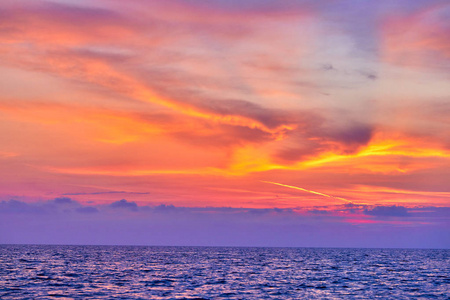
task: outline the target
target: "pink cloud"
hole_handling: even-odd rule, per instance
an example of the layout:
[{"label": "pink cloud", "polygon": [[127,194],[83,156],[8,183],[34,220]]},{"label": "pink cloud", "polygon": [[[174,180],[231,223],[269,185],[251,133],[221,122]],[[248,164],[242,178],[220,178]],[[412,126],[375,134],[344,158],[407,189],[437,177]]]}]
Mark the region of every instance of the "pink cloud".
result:
[{"label": "pink cloud", "polygon": [[450,15],[450,7],[447,3],[446,4],[432,5],[417,12],[407,15],[396,15],[396,16],[384,21],[383,30],[383,53],[385,59],[391,63],[408,66],[441,69],[449,67],[445,62],[450,58],[450,40],[448,35],[449,29],[447,20]]}]

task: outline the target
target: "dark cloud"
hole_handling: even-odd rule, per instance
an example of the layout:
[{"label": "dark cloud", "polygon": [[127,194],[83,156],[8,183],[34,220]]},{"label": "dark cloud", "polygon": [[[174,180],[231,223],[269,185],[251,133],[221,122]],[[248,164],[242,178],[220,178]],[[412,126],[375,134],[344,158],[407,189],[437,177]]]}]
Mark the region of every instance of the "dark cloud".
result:
[{"label": "dark cloud", "polygon": [[273,208],[269,208],[267,209],[250,209],[242,211],[242,213],[249,213],[255,215],[264,215],[268,214],[275,215],[281,215],[292,214],[294,210],[290,209]]},{"label": "dark cloud", "polygon": [[344,211],[353,214],[357,214],[362,212],[367,206],[368,205],[360,205],[352,203],[347,203],[342,205],[339,211]]},{"label": "dark cloud", "polygon": [[354,150],[354,148],[362,145],[366,145],[371,139],[373,135],[374,129],[370,126],[366,124],[352,124],[349,126],[341,130],[331,133],[329,137],[336,141],[337,141],[348,147],[349,151]]},{"label": "dark cloud", "polygon": [[178,130],[170,135],[186,143],[194,145],[200,145],[206,147],[224,147],[232,145],[251,143],[259,143],[272,140],[271,134],[257,128],[250,128],[242,126],[224,125],[226,124],[215,125],[215,130],[208,130],[209,126],[205,124],[205,130],[192,131]]},{"label": "dark cloud", "polygon": [[10,213],[14,214],[19,213],[42,214],[52,213],[55,214],[67,214],[73,212],[86,214],[93,213],[102,213],[107,214],[108,210],[106,208],[130,210],[135,212],[152,213],[167,213],[172,212],[192,214],[200,213],[201,214],[230,214],[239,215],[243,214],[250,215],[279,214],[289,214],[293,213],[293,209],[269,208],[243,208],[221,207],[178,207],[171,204],[162,204],[155,206],[140,206],[135,202],[124,199],[110,203],[110,204],[94,206],[81,204],[78,202],[69,198],[57,198],[43,202],[27,203],[22,201],[14,200],[0,201],[0,213]]},{"label": "dark cloud", "polygon": [[270,128],[275,128],[281,125],[289,124],[294,122],[296,123],[302,120],[297,116],[300,115],[306,116],[308,112],[298,112],[298,114],[294,114],[291,112],[275,109],[269,109],[252,102],[244,100],[222,99],[191,99],[190,103],[199,109],[207,112],[225,116],[242,116],[259,122]]},{"label": "dark cloud", "polygon": [[32,203],[28,203],[12,199],[7,201],[0,202],[0,213],[9,213],[42,214],[57,213],[62,211],[65,212],[71,211],[71,209],[75,208],[80,206],[80,203],[69,198],[64,197],[60,198],[56,198],[45,202]]},{"label": "dark cloud", "polygon": [[375,74],[373,74],[369,73],[371,74],[366,74],[366,77],[369,79],[374,80],[378,79],[378,76]]},{"label": "dark cloud", "polygon": [[378,77],[376,73],[371,71],[359,71],[360,75],[361,75],[366,78],[370,80],[374,80],[378,79]]},{"label": "dark cloud", "polygon": [[364,210],[364,214],[378,217],[405,217],[410,215],[406,207],[393,205],[394,206],[377,206],[371,209],[366,209]]},{"label": "dark cloud", "polygon": [[412,208],[408,210],[408,211],[411,216],[418,217],[426,217],[441,218],[446,219],[450,218],[450,207],[420,207],[418,208]]},{"label": "dark cloud", "polygon": [[62,198],[56,198],[52,201],[56,204],[71,204],[75,202],[70,198],[64,197],[60,197]]},{"label": "dark cloud", "polygon": [[[355,152],[362,146],[367,145],[373,136],[374,128],[368,124],[352,123],[343,127],[341,126],[331,126],[318,118],[308,126],[294,132],[289,133],[290,140],[293,145],[281,149],[276,153],[276,157],[282,161],[298,161],[307,157],[316,155],[321,152],[330,151],[343,154],[350,154]],[[310,126],[314,124],[317,126]]]},{"label": "dark cloud", "polygon": [[134,202],[130,201],[130,202],[125,199],[122,199],[122,200],[114,202],[110,204],[109,205],[110,208],[117,209],[127,209],[133,211],[137,211],[138,209],[138,205]]},{"label": "dark cloud", "polygon": [[167,213],[168,212],[173,212],[177,210],[177,208],[173,205],[168,205],[162,204],[153,208],[154,211],[159,212]]},{"label": "dark cloud", "polygon": [[33,206],[21,201],[15,200],[7,200],[9,201],[4,201],[0,202],[0,213],[39,213],[43,212],[43,209],[39,207]]},{"label": "dark cloud", "polygon": [[321,65],[321,69],[325,71],[329,71],[336,70],[332,64],[328,63]]},{"label": "dark cloud", "polygon": [[321,151],[325,148],[319,141],[315,140],[310,140],[305,138],[302,142],[298,137],[296,140],[296,146],[289,147],[279,150],[275,157],[284,161],[298,161],[303,159],[311,155],[313,155]]},{"label": "dark cloud", "polygon": [[244,208],[222,207],[178,207],[171,204],[162,204],[157,206],[152,207],[148,206],[144,206],[138,207],[143,211],[158,213],[168,213],[175,212],[179,213],[183,212],[188,214],[192,213],[193,214],[210,215],[208,214],[217,215],[224,215],[229,216],[234,215],[238,216],[241,215],[254,216],[271,214],[272,215],[286,215],[295,213],[291,208]]},{"label": "dark cloud", "polygon": [[361,207],[362,206],[357,204],[351,203],[347,203],[340,205],[345,208],[349,208],[352,209]]},{"label": "dark cloud", "polygon": [[320,65],[320,70],[327,71],[334,71],[342,73],[355,73],[360,75],[366,78],[367,79],[374,80],[378,79],[378,75],[373,71],[367,70],[357,70],[353,71],[345,70],[339,70],[333,66],[334,65],[330,63],[327,63]]},{"label": "dark cloud", "polygon": [[322,215],[327,214],[331,213],[330,212],[326,210],[312,209],[314,210],[310,210],[307,212],[314,214]]},{"label": "dark cloud", "polygon": [[84,214],[88,214],[99,213],[99,210],[95,207],[89,206],[85,206],[87,207],[81,207],[76,209],[77,212]]}]

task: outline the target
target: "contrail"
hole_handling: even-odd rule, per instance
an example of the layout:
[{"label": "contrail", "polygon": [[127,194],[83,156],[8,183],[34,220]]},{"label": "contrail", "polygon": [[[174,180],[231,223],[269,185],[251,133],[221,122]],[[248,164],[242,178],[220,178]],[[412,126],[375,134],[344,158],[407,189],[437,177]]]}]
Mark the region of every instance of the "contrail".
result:
[{"label": "contrail", "polygon": [[287,185],[279,183],[267,181],[260,181],[267,183],[281,186],[285,187],[299,190],[310,193],[326,197],[341,200],[351,203],[353,202],[344,198],[338,197],[337,197],[330,195],[325,194],[318,192],[294,186]]}]

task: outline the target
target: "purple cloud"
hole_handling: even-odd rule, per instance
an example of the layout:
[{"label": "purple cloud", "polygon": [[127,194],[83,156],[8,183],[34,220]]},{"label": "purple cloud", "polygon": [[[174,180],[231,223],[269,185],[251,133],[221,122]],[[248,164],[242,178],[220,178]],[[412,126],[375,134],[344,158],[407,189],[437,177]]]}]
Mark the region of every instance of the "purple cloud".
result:
[{"label": "purple cloud", "polygon": [[134,202],[130,202],[125,199],[124,199],[112,203],[108,206],[114,209],[127,209],[133,211],[137,211],[138,209],[138,205]]},{"label": "purple cloud", "polygon": [[394,206],[377,206],[371,209],[366,209],[364,210],[364,214],[378,217],[405,217],[410,216],[406,207],[393,205]]},{"label": "purple cloud", "polygon": [[84,207],[81,207],[76,209],[77,212],[84,214],[89,214],[98,213],[99,211],[96,207],[88,206]]},{"label": "purple cloud", "polygon": [[60,197],[62,198],[56,198],[53,200],[55,204],[71,204],[75,202],[72,199],[64,197]]},{"label": "purple cloud", "polygon": [[[37,203],[30,203],[14,200],[0,201],[0,243],[96,244],[169,245],[218,245],[241,246],[304,246],[327,247],[404,247],[449,248],[450,208],[430,207],[406,209],[402,206],[379,206],[372,208],[359,205],[343,205],[332,207],[318,207],[302,213],[295,209],[264,208],[196,207],[180,207],[164,204],[156,206],[142,206],[124,199],[104,205],[92,206],[81,204],[74,200],[68,198],[64,200],[53,200]],[[411,225],[391,225],[387,228],[381,217],[403,217],[407,215]],[[381,223],[353,224],[346,222],[347,218],[359,217],[367,220],[367,216],[377,216]],[[124,213],[121,218],[116,218],[120,211]]]}]

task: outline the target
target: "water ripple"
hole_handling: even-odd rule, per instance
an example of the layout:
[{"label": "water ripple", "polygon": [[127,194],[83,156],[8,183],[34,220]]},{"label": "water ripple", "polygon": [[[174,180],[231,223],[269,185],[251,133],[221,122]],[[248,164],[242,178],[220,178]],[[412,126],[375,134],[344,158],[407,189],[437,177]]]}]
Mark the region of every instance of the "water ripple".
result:
[{"label": "water ripple", "polygon": [[0,299],[7,299],[225,299],[294,299],[298,298],[319,299],[409,299],[413,298],[432,299],[449,299],[450,283],[449,273],[450,267],[450,250],[377,249],[334,249],[288,248],[162,247],[95,246],[48,246],[26,245],[0,245]]}]

